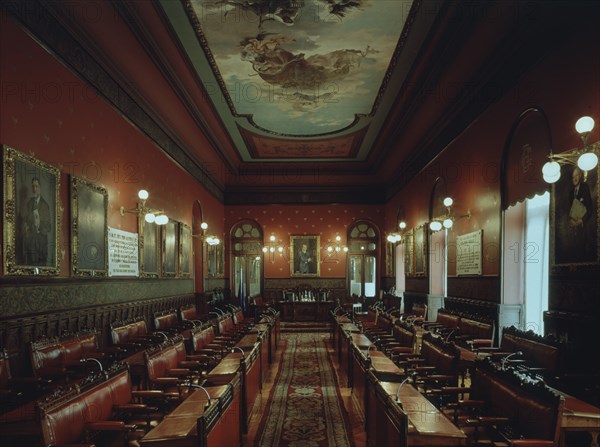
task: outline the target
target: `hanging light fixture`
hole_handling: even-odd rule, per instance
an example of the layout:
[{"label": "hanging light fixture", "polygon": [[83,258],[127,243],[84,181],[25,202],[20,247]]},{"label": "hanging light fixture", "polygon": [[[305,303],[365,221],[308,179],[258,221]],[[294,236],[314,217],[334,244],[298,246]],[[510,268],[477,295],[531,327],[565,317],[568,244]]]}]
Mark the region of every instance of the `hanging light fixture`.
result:
[{"label": "hanging light fixture", "polygon": [[386,238],[388,242],[394,244],[400,242],[402,239],[403,232],[406,228],[407,226],[406,222],[402,221],[398,224],[398,226],[400,231],[388,234],[387,238]]},{"label": "hanging light fixture", "polygon": [[593,118],[585,116],[578,119],[575,125],[576,130],[581,136],[584,146],[580,149],[569,150],[562,153],[549,155],[550,161],[546,162],[542,168],[543,179],[548,183],[555,183],[561,178],[561,165],[568,164],[579,167],[584,172],[594,169],[598,164],[598,144],[588,147],[588,138],[595,125]]}]

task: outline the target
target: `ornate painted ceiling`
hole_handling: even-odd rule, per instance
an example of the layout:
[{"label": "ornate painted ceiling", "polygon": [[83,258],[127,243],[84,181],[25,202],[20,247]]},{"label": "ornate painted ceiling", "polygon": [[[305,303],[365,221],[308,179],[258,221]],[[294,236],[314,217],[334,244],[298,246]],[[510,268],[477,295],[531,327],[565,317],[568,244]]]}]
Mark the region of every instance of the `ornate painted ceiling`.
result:
[{"label": "ornate painted ceiling", "polygon": [[397,95],[399,82],[390,83],[404,46],[417,7],[409,0],[256,0],[184,0],[181,4],[168,0],[160,2],[183,47],[204,81],[206,90],[244,161],[305,160],[365,160],[392,103],[381,99]]},{"label": "ornate painted ceiling", "polygon": [[[170,157],[224,203],[369,203],[386,201],[460,135],[527,71],[564,37],[555,31],[565,24],[565,12],[560,3],[507,0],[474,1],[426,0],[142,0],[55,2],[28,0],[28,8],[19,8],[20,2],[1,3],[32,35]],[[570,10],[570,17],[577,17],[577,8]]]}]

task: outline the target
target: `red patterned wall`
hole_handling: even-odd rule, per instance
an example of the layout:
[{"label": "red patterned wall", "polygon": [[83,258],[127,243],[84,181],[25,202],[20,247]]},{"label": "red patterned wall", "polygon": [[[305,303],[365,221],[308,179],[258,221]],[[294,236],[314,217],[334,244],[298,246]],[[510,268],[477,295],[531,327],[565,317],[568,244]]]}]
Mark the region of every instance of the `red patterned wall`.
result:
[{"label": "red patterned wall", "polygon": [[333,242],[337,233],[342,237],[341,243],[346,244],[347,228],[356,220],[368,220],[374,223],[383,233],[384,206],[364,205],[282,205],[260,206],[228,206],[225,213],[225,228],[229,231],[240,219],[252,219],[256,221],[262,226],[265,240],[274,234],[284,247],[284,253],[265,256],[265,278],[283,278],[290,277],[289,255],[290,235],[320,235],[321,253],[320,276],[326,278],[345,278],[346,256],[342,253],[332,256],[327,255],[326,247],[328,243]]},{"label": "red patterned wall", "polygon": [[109,196],[108,226],[137,233],[136,217],[132,214],[120,216],[120,207],[132,208],[136,206],[138,189],[144,188],[150,192],[149,206],[164,210],[172,218],[191,226],[193,202],[200,200],[204,217],[215,232],[220,232],[224,207],[191,177],[169,159],[143,135],[117,113],[102,99],[44,50],[10,20],[3,16],[0,38],[2,97],[0,103],[0,142],[59,168],[61,172],[60,197],[63,213],[61,233],[61,276],[68,277],[70,261],[68,187],[70,173],[107,188]]}]

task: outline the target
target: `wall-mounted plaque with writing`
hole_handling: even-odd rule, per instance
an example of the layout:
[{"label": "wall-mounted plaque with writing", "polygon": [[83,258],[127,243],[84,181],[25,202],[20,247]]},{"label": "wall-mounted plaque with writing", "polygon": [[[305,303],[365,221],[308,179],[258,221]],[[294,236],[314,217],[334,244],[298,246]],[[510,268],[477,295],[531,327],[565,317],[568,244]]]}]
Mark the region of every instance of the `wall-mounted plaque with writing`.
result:
[{"label": "wall-mounted plaque with writing", "polygon": [[482,275],[482,250],[483,230],[479,230],[474,232],[463,235],[456,236],[456,275]]}]

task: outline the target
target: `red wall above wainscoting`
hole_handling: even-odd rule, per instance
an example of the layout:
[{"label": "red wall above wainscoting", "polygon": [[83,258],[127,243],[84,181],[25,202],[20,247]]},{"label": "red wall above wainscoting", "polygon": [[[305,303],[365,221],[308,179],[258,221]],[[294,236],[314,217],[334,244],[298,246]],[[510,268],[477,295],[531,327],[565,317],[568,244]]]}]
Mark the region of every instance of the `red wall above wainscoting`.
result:
[{"label": "red wall above wainscoting", "polygon": [[[290,235],[320,235],[321,257],[320,276],[326,278],[345,278],[346,255],[342,253],[327,257],[326,245],[330,242],[334,242],[337,232],[342,238],[341,244],[346,244],[348,226],[357,220],[369,220],[377,226],[379,230],[383,235],[384,206],[368,205],[351,205],[333,204],[331,205],[284,205],[258,206],[228,206],[225,215],[225,227],[228,233],[234,224],[242,219],[251,219],[256,221],[262,226],[265,242],[273,234],[283,243],[284,251],[283,255],[276,253],[272,258],[268,253],[265,257],[265,278],[283,278],[290,277],[290,267],[289,263]],[[383,264],[379,260],[379,268]]]},{"label": "red wall above wainscoting", "polygon": [[197,200],[201,201],[204,218],[217,233],[222,232],[222,219],[224,207],[189,175],[173,162],[90,88],[73,75],[10,20],[3,16],[0,38],[2,97],[0,103],[0,142],[59,168],[61,172],[60,198],[63,211],[61,233],[61,277],[68,277],[70,264],[68,187],[70,173],[107,188],[109,196],[108,226],[137,233],[137,222],[134,214],[120,215],[120,207],[135,208],[137,201],[137,191],[142,188],[147,189],[150,194],[148,205],[165,211],[171,218],[191,226],[193,202]]}]

